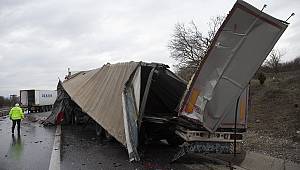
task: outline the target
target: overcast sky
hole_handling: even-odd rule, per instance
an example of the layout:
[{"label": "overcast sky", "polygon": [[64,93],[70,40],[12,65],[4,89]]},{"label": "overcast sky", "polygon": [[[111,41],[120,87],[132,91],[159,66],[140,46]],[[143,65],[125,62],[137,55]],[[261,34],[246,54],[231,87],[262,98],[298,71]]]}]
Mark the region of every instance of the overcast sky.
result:
[{"label": "overcast sky", "polygon": [[[55,89],[59,77],[63,79],[68,67],[73,71],[97,68],[108,62],[113,63],[127,61],[161,62],[171,66],[176,62],[170,58],[167,46],[174,29],[176,23],[189,23],[192,19],[202,32],[207,32],[209,19],[214,16],[227,14],[235,2],[234,0],[158,0],[113,0],[107,1],[93,0],[0,0],[0,96],[9,96],[9,94],[19,94],[19,89]],[[285,50],[286,54],[282,60],[287,61],[300,55],[300,22],[297,14],[300,10],[300,0],[246,0],[260,10],[264,4],[268,5],[264,11],[284,21],[293,11],[297,15],[290,19],[290,25],[276,46]]]}]

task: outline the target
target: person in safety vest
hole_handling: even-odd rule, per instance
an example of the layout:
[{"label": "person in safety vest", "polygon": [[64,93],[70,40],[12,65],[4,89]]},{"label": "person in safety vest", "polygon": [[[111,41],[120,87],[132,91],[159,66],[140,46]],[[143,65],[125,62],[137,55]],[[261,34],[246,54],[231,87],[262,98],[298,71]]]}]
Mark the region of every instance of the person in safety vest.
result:
[{"label": "person in safety vest", "polygon": [[14,130],[17,123],[18,128],[17,126],[18,134],[20,134],[20,124],[21,120],[25,119],[24,118],[24,114],[21,108],[20,109],[18,102],[17,104],[16,102],[15,107],[12,108],[9,113],[9,117],[13,124],[12,125],[12,134],[14,134]]}]

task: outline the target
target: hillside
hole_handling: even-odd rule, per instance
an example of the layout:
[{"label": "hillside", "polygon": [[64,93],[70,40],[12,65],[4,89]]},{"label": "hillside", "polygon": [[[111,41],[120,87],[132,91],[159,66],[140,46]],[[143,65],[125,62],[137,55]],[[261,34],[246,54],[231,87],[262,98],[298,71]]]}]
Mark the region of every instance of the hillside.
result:
[{"label": "hillside", "polygon": [[295,71],[279,73],[278,80],[273,80],[271,74],[267,75],[267,79],[264,85],[260,85],[258,80],[252,80],[251,83],[250,93],[251,99],[251,106],[248,118],[248,129],[244,146],[246,150],[261,152],[279,158],[291,160],[300,163],[300,89],[300,70]]}]

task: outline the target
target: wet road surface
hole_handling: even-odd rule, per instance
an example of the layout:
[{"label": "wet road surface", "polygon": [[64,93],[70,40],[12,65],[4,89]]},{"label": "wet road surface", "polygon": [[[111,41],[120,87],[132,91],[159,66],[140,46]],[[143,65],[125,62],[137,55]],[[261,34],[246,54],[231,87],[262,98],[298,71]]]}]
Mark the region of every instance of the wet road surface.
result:
[{"label": "wet road surface", "polygon": [[18,129],[15,129],[15,133],[16,134],[12,135],[11,128],[11,121],[6,117],[0,117],[0,170],[17,170],[22,169],[29,170],[48,170],[51,154],[55,131],[55,127],[49,127],[45,128],[40,124],[31,122],[25,119],[25,120],[21,122],[21,134],[19,135],[16,133]]},{"label": "wet road surface", "polygon": [[170,169],[213,169],[216,167],[230,169],[225,166],[213,161],[204,159],[194,155],[186,156],[179,161],[171,164],[170,161],[178,150],[164,143],[159,142],[147,145],[144,150],[141,156],[142,160],[136,163],[129,163],[128,158],[127,151],[124,146],[114,140],[110,141],[102,141],[96,137],[93,129],[88,127],[80,126],[62,125],[62,142],[61,165],[61,170],[82,169],[87,169],[91,170],[96,169],[145,169],[161,169],[165,170]]}]

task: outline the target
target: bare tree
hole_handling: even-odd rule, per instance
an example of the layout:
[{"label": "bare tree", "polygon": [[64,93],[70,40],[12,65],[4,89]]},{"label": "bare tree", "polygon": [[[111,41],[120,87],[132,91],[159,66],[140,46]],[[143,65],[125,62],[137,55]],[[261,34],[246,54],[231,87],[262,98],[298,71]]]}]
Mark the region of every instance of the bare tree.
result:
[{"label": "bare tree", "polygon": [[276,78],[277,78],[277,75],[279,71],[280,66],[280,62],[282,58],[282,57],[286,54],[278,49],[273,49],[270,53],[265,63],[267,67],[268,66],[271,69],[273,73],[273,77]]},{"label": "bare tree", "polygon": [[178,74],[183,78],[187,80],[190,78],[200,64],[208,50],[215,35],[218,29],[222,23],[225,17],[223,16],[219,16],[212,18],[208,24],[209,25],[209,29],[206,35],[205,35],[199,31],[196,25],[193,21],[187,25],[178,22],[175,26],[175,30],[171,40],[170,41],[168,46],[170,50],[171,57],[175,59],[178,63],[175,67]]}]

